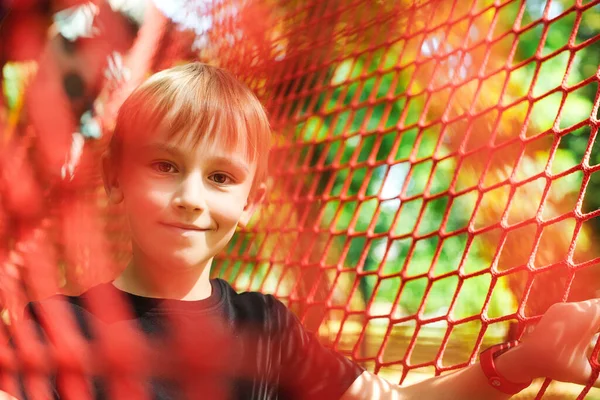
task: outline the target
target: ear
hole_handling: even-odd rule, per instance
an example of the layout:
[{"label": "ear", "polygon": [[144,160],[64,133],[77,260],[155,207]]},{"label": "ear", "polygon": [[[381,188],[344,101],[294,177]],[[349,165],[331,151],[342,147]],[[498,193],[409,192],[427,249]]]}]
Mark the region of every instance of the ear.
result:
[{"label": "ear", "polygon": [[247,226],[252,216],[264,199],[266,195],[267,191],[267,187],[265,183],[261,183],[254,191],[249,198],[247,203],[238,222],[238,226],[243,227]]},{"label": "ear", "polygon": [[114,204],[117,204],[123,201],[123,193],[120,186],[118,179],[117,168],[114,164],[114,161],[110,155],[109,150],[102,155],[102,177],[105,190],[106,193],[110,202]]}]

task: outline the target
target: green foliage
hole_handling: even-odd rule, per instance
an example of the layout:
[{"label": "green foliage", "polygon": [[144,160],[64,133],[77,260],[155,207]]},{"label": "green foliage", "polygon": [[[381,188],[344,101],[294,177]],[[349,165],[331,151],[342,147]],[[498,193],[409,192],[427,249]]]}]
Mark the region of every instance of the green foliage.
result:
[{"label": "green foliage", "polygon": [[24,70],[16,65],[11,63],[4,65],[2,72],[3,94],[7,101],[8,108],[12,109],[16,106],[18,98],[21,94],[24,82]]},{"label": "green foliage", "polygon": [[[538,133],[553,126],[560,108],[560,119],[559,128],[568,130],[560,139],[559,148],[552,161],[552,173],[559,173],[581,162],[589,144],[591,130],[589,124],[577,129],[568,129],[579,123],[588,121],[591,116],[598,86],[595,81],[581,86],[581,82],[590,77],[595,75],[600,64],[600,43],[595,40],[571,54],[569,50],[562,51],[542,63],[534,89],[534,96],[543,95],[565,83],[567,92],[560,91],[536,102],[532,116],[533,123],[530,129]],[[552,54],[568,45],[569,39],[575,27],[578,12],[574,11],[555,19],[549,26],[547,37],[541,46],[543,55]],[[578,44],[596,36],[600,25],[600,10],[596,7],[585,10],[581,15],[581,20],[573,42]],[[537,24],[531,36],[519,36],[518,59],[523,59],[529,55],[531,51],[539,46],[542,29],[542,24]],[[592,175],[585,198],[584,209],[590,211],[600,208],[600,196],[596,195],[600,190],[600,179]],[[546,2],[535,0],[527,3],[527,8],[522,25],[540,19]],[[551,16],[559,16],[573,4],[568,1],[552,1]],[[537,63],[533,62],[527,65],[526,71],[521,78],[522,82],[529,82],[533,77]],[[600,152],[597,145],[593,142],[590,165],[600,164]],[[576,185],[569,185],[565,192],[576,193],[580,187]],[[596,232],[600,231],[600,221],[594,220]],[[572,60],[568,69],[570,56]]]},{"label": "green foliage", "polygon": [[[422,99],[412,98],[410,102],[400,99],[386,109],[385,102],[371,107],[360,107],[365,101],[394,98],[405,91],[410,75],[400,71],[400,79],[395,79],[395,72],[364,79],[377,69],[382,56],[388,68],[400,62],[391,52],[373,57],[352,58],[341,62],[331,74],[331,85],[338,85],[329,97],[322,95],[317,103],[320,109],[330,113],[322,118],[311,116],[302,128],[302,139],[314,145],[313,162],[325,155],[325,165],[331,165],[336,157],[340,164],[330,195],[356,196],[367,178],[366,196],[380,194],[381,202],[374,200],[329,203],[326,207],[324,221],[333,220],[333,214],[339,211],[334,228],[344,230],[351,227],[357,236],[351,239],[344,235],[337,237],[341,245],[349,240],[348,264],[367,274],[360,282],[366,300],[375,295],[375,301],[398,302],[406,313],[415,313],[422,305],[428,314],[437,315],[446,312],[455,293],[459,289],[453,311],[457,317],[479,314],[490,287],[489,275],[466,280],[460,287],[452,277],[430,282],[426,276],[438,276],[457,270],[461,264],[464,271],[477,271],[489,264],[491,254],[475,244],[467,248],[468,236],[463,234],[441,238],[435,232],[442,230],[452,232],[465,227],[471,215],[475,200],[474,196],[462,196],[450,202],[445,195],[456,166],[452,158],[435,164],[431,158],[439,137],[439,128],[425,131],[409,126],[421,118],[425,108]],[[573,58],[566,47],[577,17],[575,11],[556,19],[568,6],[554,0],[549,11],[551,18],[545,42],[541,43],[543,28],[541,20],[546,2],[534,0],[527,3],[521,26],[537,21],[541,22],[519,35],[515,63],[527,59],[533,60],[510,74],[511,93],[515,98],[531,92],[536,100],[531,113],[529,130],[536,134],[556,126],[563,130],[590,118],[597,89],[596,82],[579,87],[579,83],[596,72],[600,59],[600,42],[595,42],[577,51]],[[559,173],[581,162],[588,145],[590,129],[585,126],[568,133],[560,139],[560,147],[551,161],[551,172]],[[594,36],[600,23],[598,10],[585,12],[576,36],[577,44]],[[510,290],[501,285],[495,288],[506,295],[494,296],[488,307],[496,315],[500,315]],[[388,162],[369,171],[365,167],[353,168],[349,161],[363,162],[369,159]],[[579,191],[577,179],[564,179],[561,184],[566,196]],[[586,196],[587,210],[600,207],[600,196]],[[516,15],[522,3],[513,2],[501,12]],[[539,65],[533,57],[537,53],[548,55],[561,50]],[[600,180],[593,175],[588,190],[598,191]],[[592,152],[591,164],[600,163],[600,152]],[[323,174],[319,187],[322,191],[331,174]],[[364,264],[357,263],[366,246],[368,250]],[[388,236],[367,239],[367,231]],[[545,163],[543,153],[534,162]],[[400,193],[411,200],[400,202]],[[448,219],[442,227],[442,220],[448,212]],[[385,134],[375,133],[377,128],[384,130]],[[421,237],[433,232],[434,236]]]},{"label": "green foliage", "polygon": [[[367,178],[366,195],[380,194],[382,201],[375,199],[359,201],[330,201],[325,206],[323,223],[334,224],[335,231],[352,229],[357,236],[351,239],[346,234],[338,237],[339,245],[350,242],[346,263],[368,274],[361,279],[361,289],[366,300],[375,295],[375,301],[390,303],[398,301],[405,313],[415,313],[425,300],[424,311],[431,315],[447,312],[456,291],[458,280],[456,276],[439,280],[428,286],[428,279],[422,276],[430,271],[438,275],[457,270],[464,256],[467,235],[449,236],[442,241],[438,235],[423,238],[419,237],[440,231],[444,215],[449,211],[449,199],[446,195],[429,199],[428,194],[442,194],[447,191],[455,168],[454,161],[448,160],[435,164],[431,158],[440,134],[439,129],[403,129],[402,125],[418,122],[423,111],[423,103],[415,99],[407,111],[404,100],[398,100],[386,111],[386,107],[358,108],[354,111],[348,106],[353,102],[360,104],[370,98],[376,100],[386,97],[393,84],[394,74],[382,75],[377,86],[375,77],[360,81],[359,76],[371,74],[379,63],[379,57],[375,57],[369,66],[363,58],[349,59],[341,63],[332,75],[332,84],[339,84],[325,105],[323,95],[320,100],[322,108],[333,113],[322,118],[312,116],[298,128],[299,138],[314,145],[313,163],[325,154],[325,165],[331,165],[336,156],[340,163],[330,195],[356,196]],[[456,311],[458,315],[479,313],[489,285],[482,284],[464,289],[468,292]],[[446,230],[451,231],[465,226],[471,214],[463,212],[472,205],[455,201],[452,216],[446,223]],[[390,163],[375,167],[370,174],[366,167],[352,167],[349,161],[366,162],[370,157]],[[466,264],[483,264],[478,247],[472,247]],[[401,77],[395,88],[396,93],[404,92],[408,77]],[[323,190],[331,178],[330,174],[323,174],[318,189]],[[371,133],[378,127],[385,129],[399,127],[386,134]],[[374,234],[389,234],[378,238],[366,237],[370,226]],[[414,199],[402,202],[398,199],[404,188],[403,195]],[[364,263],[358,264],[366,246],[368,250]],[[379,278],[369,272],[379,270],[383,277]],[[411,164],[408,157],[423,161]],[[399,120],[403,112],[407,112],[404,121]],[[351,85],[340,85],[352,79]],[[404,280],[397,277],[404,273]],[[334,111],[341,108],[346,111]]]}]

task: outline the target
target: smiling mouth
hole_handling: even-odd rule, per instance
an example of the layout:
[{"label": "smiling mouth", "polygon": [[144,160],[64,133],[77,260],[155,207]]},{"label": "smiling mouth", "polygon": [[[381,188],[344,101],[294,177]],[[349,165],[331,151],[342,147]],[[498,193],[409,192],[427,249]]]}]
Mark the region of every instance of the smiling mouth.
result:
[{"label": "smiling mouth", "polygon": [[181,232],[202,232],[210,230],[193,226],[189,225],[177,224],[162,223],[160,224],[164,226]]}]

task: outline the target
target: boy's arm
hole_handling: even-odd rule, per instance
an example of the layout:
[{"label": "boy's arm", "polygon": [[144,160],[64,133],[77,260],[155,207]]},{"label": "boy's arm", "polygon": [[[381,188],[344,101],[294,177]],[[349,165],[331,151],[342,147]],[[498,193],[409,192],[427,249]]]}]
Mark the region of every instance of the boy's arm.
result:
[{"label": "boy's arm", "polygon": [[[344,395],[341,400],[374,399],[406,400],[421,399],[434,399],[461,400],[466,399],[479,400],[496,400],[507,399],[512,396],[503,393],[490,386],[478,363],[453,373],[428,379],[419,383],[404,387],[392,384],[372,373],[364,372],[352,385]],[[501,369],[500,359],[507,360],[510,353],[506,353],[497,359],[497,370],[509,379],[511,367],[505,364],[507,368]],[[518,360],[514,358],[510,362],[514,362]],[[515,348],[515,352],[519,349]]]},{"label": "boy's arm", "polygon": [[[499,356],[495,361],[497,371],[508,380],[518,383],[541,377],[546,377],[556,380],[586,385],[594,373],[589,358],[592,349],[590,345],[594,345],[593,338],[600,329],[600,298],[576,303],[558,303],[549,308],[536,327],[518,346]],[[372,399],[408,400],[417,399],[444,399],[451,400],[466,399],[507,399],[511,397],[490,386],[478,362],[477,363],[454,373],[436,377],[405,387],[391,384],[375,375],[365,372],[359,376],[345,393],[341,400]],[[596,380],[595,385],[600,385],[600,380]]]}]

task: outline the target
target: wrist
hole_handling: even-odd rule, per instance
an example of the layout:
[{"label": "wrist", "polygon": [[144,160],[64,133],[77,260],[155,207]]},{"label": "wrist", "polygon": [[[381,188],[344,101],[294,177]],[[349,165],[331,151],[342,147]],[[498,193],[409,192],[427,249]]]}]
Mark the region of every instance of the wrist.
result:
[{"label": "wrist", "polygon": [[524,353],[522,344],[519,345],[500,355],[495,360],[496,370],[506,379],[515,383],[528,383],[538,377],[533,375],[527,361],[528,359]]}]

